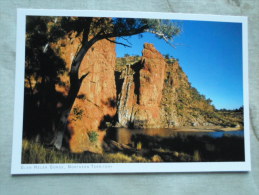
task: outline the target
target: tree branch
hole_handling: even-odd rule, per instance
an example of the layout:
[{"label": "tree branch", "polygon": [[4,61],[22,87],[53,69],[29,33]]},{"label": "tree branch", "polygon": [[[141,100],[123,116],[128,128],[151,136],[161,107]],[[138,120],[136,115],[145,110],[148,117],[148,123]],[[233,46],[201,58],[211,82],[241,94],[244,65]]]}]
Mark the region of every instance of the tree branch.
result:
[{"label": "tree branch", "polygon": [[168,37],[166,37],[166,35],[164,33],[155,31],[153,30],[145,29],[145,32],[149,32],[159,36],[160,37],[165,40],[168,44],[174,48],[175,48],[177,47],[170,42]]},{"label": "tree branch", "polygon": [[83,38],[82,42],[88,41],[88,39],[90,32],[90,28],[93,18],[91,17],[89,18],[87,18],[84,29],[83,30]]},{"label": "tree branch", "polygon": [[87,73],[81,76],[80,81],[81,84],[83,80],[90,72]]},{"label": "tree branch", "polygon": [[[105,31],[100,30],[91,40],[84,38],[82,45],[82,46],[74,58],[72,64],[70,74],[70,79],[72,79],[72,80],[77,78],[79,68],[84,56],[85,56],[86,53],[91,46],[98,41],[103,39],[107,39],[111,38],[116,37],[128,36],[138,34],[144,32],[148,27],[148,25],[143,25],[143,26],[139,28],[121,32],[114,32],[106,34],[101,34]],[[84,34],[89,35],[90,31],[86,30]],[[93,20],[88,20],[88,25],[91,25],[91,21]]]},{"label": "tree branch", "polygon": [[125,42],[126,40],[128,44],[133,45],[128,41],[129,40],[123,37],[119,37],[125,40]]},{"label": "tree branch", "polygon": [[99,36],[99,39],[103,39],[117,37],[128,36],[135,35],[141,33],[143,33],[148,27],[148,25],[143,25],[143,26],[137,29],[133,29],[129,31],[117,32],[113,32],[108,34],[104,34]]},{"label": "tree branch", "polygon": [[108,38],[105,39],[113,43],[122,45],[126,47],[132,47],[128,45],[120,42],[114,41]]}]

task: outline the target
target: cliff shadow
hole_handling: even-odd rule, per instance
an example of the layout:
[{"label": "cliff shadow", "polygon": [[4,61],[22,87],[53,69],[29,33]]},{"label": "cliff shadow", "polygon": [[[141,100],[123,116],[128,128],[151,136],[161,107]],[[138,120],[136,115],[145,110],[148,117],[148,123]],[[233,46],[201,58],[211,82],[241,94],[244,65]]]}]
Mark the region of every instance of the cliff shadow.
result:
[{"label": "cliff shadow", "polygon": [[140,70],[143,69],[145,61],[146,60],[140,60],[140,61],[136,63],[133,65],[132,66],[133,71],[134,69],[135,74],[133,74],[133,79],[135,86],[134,92],[137,97],[137,104],[139,104],[140,87]]},{"label": "cliff shadow", "polygon": [[120,93],[121,93],[122,88],[124,80],[124,78],[121,78],[121,75],[122,73],[118,71],[115,71],[114,74],[115,78],[116,90],[116,97],[118,98]]},{"label": "cliff shadow", "polygon": [[[57,84],[62,86],[62,82],[58,76],[60,72],[65,71],[65,62],[58,56],[56,56],[53,50],[49,48],[46,53],[39,53],[37,57],[39,62],[38,67],[27,67],[25,71],[24,109],[23,124],[23,137],[28,139],[32,139],[34,138],[39,141],[50,141],[50,140],[54,133],[56,124],[60,114],[60,111],[65,102],[66,98],[62,93],[57,91],[55,87]],[[27,51],[26,58],[35,58],[35,54],[33,54]]]},{"label": "cliff shadow", "polygon": [[[115,71],[115,75],[116,93],[118,99],[119,97],[119,95],[122,91],[122,87],[125,80],[125,78],[128,74],[132,74],[133,76],[133,81],[135,85],[134,94],[137,95],[137,102],[139,102],[140,84],[140,70],[143,69],[145,61],[146,60],[141,60],[131,65],[126,65],[129,67],[126,67],[126,68],[123,76],[123,71]],[[128,71],[128,69],[130,69],[133,71]],[[119,99],[118,100],[119,102]]]},{"label": "cliff shadow", "polygon": [[51,47],[52,43],[56,43],[58,40],[63,38],[64,34],[58,29],[50,33],[49,28],[49,22],[54,18],[50,17],[45,18],[38,16],[26,16],[26,35],[25,54],[25,58],[24,97],[23,138],[30,139],[34,139],[38,142],[48,142],[52,139],[56,129],[57,123],[66,100],[66,95],[56,89],[56,85],[62,87],[66,90],[66,84],[60,78],[67,70],[65,61],[61,57],[60,46],[56,47]]},{"label": "cliff shadow", "polygon": [[[108,114],[104,115],[101,121],[100,122],[98,129],[103,130],[110,127],[114,126],[118,120],[117,119],[117,111],[113,116]],[[106,105],[108,108],[109,109],[116,109],[117,105],[117,103],[116,98],[108,98],[108,100],[106,102],[102,101],[102,104]]]}]

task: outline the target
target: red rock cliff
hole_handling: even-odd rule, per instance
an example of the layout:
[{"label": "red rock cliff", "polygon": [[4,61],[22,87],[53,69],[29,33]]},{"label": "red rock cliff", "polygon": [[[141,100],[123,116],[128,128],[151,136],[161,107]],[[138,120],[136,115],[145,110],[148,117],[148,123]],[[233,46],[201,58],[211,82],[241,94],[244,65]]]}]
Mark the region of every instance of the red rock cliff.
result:
[{"label": "red rock cliff", "polygon": [[[114,73],[116,57],[115,44],[105,40],[95,43],[93,46],[88,52],[84,58],[80,67],[79,76],[89,72],[88,76],[84,79],[77,97],[74,103],[69,116],[69,122],[68,127],[70,135],[69,145],[72,152],[81,152],[85,151],[100,152],[102,151],[101,143],[103,136],[99,130],[106,120],[112,118],[116,112],[116,90]],[[71,39],[67,38],[52,47],[59,47],[60,49],[61,56],[67,64],[67,68],[70,69],[70,66],[79,44],[79,38],[73,38]],[[69,78],[67,74],[63,74],[60,79],[67,85],[64,87],[57,84],[56,89],[66,95],[69,88]]]},{"label": "red rock cliff", "polygon": [[[118,112],[119,120],[120,125],[124,126],[143,127],[160,127],[160,104],[162,96],[163,85],[164,81],[165,68],[166,64],[163,57],[155,48],[152,44],[146,43],[143,50],[143,55],[140,63],[135,64],[125,70],[126,74],[122,88],[121,95],[119,102]],[[130,72],[130,68],[135,69],[134,75]]]}]

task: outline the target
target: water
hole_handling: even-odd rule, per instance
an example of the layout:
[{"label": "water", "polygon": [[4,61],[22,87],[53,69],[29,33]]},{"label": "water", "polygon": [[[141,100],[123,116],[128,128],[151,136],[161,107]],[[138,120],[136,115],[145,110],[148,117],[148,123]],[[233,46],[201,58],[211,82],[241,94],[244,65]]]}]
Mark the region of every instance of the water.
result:
[{"label": "water", "polygon": [[216,138],[219,138],[225,136],[237,136],[242,137],[244,136],[244,132],[243,130],[231,131],[223,131],[203,132],[198,131],[200,132],[189,131],[185,128],[184,131],[180,131],[184,129],[171,129],[165,128],[145,129],[138,129],[118,128],[112,128],[107,132],[106,137],[122,144],[131,144],[132,140],[132,136],[135,135],[141,134],[150,136],[171,137],[182,136],[186,136],[190,135],[195,136],[208,136]]},{"label": "water", "polygon": [[238,130],[236,131],[229,131],[225,132],[223,131],[211,132],[207,133],[209,136],[217,138],[219,137],[228,136],[238,136],[243,137],[244,135],[244,131],[242,130]]}]

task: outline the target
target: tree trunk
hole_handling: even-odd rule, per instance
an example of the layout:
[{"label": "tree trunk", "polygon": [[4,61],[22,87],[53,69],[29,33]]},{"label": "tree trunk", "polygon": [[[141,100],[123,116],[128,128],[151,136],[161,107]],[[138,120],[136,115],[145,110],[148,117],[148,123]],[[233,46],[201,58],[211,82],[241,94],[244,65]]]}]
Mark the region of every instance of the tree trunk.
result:
[{"label": "tree trunk", "polygon": [[65,132],[67,129],[68,116],[69,116],[71,110],[79,91],[84,78],[90,73],[88,73],[84,74],[79,80],[78,76],[79,68],[84,57],[89,49],[89,48],[93,45],[88,43],[90,42],[86,42],[81,48],[75,57],[72,63],[70,73],[69,72],[70,80],[70,89],[64,106],[61,112],[57,127],[56,134],[53,141],[52,142],[56,148],[60,150],[61,149],[64,136]]},{"label": "tree trunk", "polygon": [[61,149],[64,135],[66,128],[67,124],[68,116],[70,112],[71,108],[70,109],[64,110],[61,114],[58,126],[57,125],[57,130],[56,135],[53,142],[54,142],[54,146],[59,150]]},{"label": "tree trunk", "polygon": [[67,129],[68,116],[69,116],[71,110],[78,93],[81,85],[82,84],[82,80],[78,78],[76,83],[76,79],[73,84],[71,82],[71,85],[68,97],[63,109],[61,112],[58,123],[57,128],[56,135],[54,139],[54,145],[56,148],[60,150],[62,146],[63,139],[65,132]]},{"label": "tree trunk", "polygon": [[135,30],[119,33],[113,33],[113,32],[106,34],[105,31],[106,29],[102,30],[102,29],[97,33],[89,40],[90,36],[90,31],[92,20],[92,18],[88,18],[86,21],[83,32],[83,38],[82,45],[78,52],[74,58],[71,67],[70,74],[69,72],[70,80],[70,88],[66,103],[62,112],[59,120],[57,128],[56,135],[53,141],[54,145],[57,149],[61,149],[64,135],[67,126],[68,116],[71,110],[78,93],[83,80],[89,73],[83,75],[79,80],[78,75],[79,69],[82,61],[88,50],[98,41],[104,39],[106,39],[112,42],[116,42],[111,40],[108,38],[125,36],[137,34],[143,32],[146,27],[144,26],[138,29],[133,29]]}]

